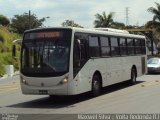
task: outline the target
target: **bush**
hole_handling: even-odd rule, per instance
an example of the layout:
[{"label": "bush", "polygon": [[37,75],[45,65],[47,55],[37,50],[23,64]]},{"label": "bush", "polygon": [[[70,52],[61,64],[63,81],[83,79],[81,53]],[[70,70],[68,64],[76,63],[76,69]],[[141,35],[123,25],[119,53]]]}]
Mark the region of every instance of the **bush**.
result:
[{"label": "bush", "polygon": [[5,16],[4,15],[0,15],[0,25],[6,26],[10,24],[10,23],[9,19]]},{"label": "bush", "polygon": [[0,40],[0,53],[5,52],[7,52],[7,47],[5,46],[4,45]]},{"label": "bush", "polygon": [[14,65],[14,69],[15,71],[19,69],[19,61],[12,58],[12,56],[11,52],[6,52],[8,53],[1,53],[0,56],[0,75],[6,74],[5,73],[5,68],[4,70],[5,65]]},{"label": "bush", "polygon": [[16,39],[20,38],[22,37],[18,34],[10,32],[7,27],[0,26],[0,75],[1,75],[5,74],[5,68],[4,70],[5,65],[9,65],[10,64],[14,65],[15,70],[18,70],[19,68],[19,61],[16,60],[12,58],[12,41]]},{"label": "bush", "polygon": [[[3,50],[1,51],[0,49],[0,52],[8,52],[12,50],[12,41],[16,39],[21,38],[21,36],[19,34],[13,33],[8,30],[8,28],[1,26],[0,27],[0,42],[4,43],[3,44],[2,46],[4,46]],[[1,45],[0,48],[1,49]]]}]

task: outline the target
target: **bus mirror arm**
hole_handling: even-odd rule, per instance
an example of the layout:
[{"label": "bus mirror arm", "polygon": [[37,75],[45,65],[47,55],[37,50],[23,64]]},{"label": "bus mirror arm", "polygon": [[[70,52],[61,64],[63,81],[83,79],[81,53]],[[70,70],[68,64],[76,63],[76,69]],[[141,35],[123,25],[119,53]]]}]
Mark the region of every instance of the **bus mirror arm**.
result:
[{"label": "bus mirror arm", "polygon": [[13,40],[12,45],[12,57],[15,59],[17,59],[16,54],[16,46],[17,44],[21,45],[22,43],[22,39],[15,39],[17,40]]}]

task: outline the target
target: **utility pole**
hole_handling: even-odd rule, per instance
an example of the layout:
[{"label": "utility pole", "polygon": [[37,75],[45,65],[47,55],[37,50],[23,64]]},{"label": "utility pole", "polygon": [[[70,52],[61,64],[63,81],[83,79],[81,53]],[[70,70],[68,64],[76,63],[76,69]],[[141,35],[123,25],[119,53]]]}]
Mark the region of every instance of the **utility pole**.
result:
[{"label": "utility pole", "polygon": [[129,26],[129,7],[126,7],[125,9],[126,15],[125,13],[126,17],[126,26]]},{"label": "utility pole", "polygon": [[31,29],[31,18],[30,20],[31,15],[31,11],[29,9],[29,29]]}]

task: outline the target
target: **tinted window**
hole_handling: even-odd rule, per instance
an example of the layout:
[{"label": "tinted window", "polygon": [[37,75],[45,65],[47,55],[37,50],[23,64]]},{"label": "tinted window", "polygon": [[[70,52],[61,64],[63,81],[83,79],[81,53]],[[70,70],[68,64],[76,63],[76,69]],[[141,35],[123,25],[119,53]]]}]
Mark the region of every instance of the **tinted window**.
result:
[{"label": "tinted window", "polygon": [[80,43],[80,46],[79,46],[81,50],[81,60],[86,59],[88,56],[88,52],[87,48],[88,42],[88,34],[81,33],[77,33],[75,34],[75,38],[76,42],[75,40],[76,43],[78,39]]},{"label": "tinted window", "polygon": [[99,57],[100,55],[100,50],[99,46],[98,37],[92,36],[89,37],[89,42],[90,56],[93,57]]},{"label": "tinted window", "polygon": [[111,37],[110,40],[111,42],[111,46],[117,47],[118,45],[118,43],[117,38]]},{"label": "tinted window", "polygon": [[108,56],[110,56],[110,48],[109,41],[108,37],[100,37],[101,49],[101,54],[103,57]]},{"label": "tinted window", "polygon": [[135,46],[141,46],[141,40],[139,39],[135,39]]},{"label": "tinted window", "polygon": [[144,39],[142,39],[141,42],[142,50],[142,54],[146,54],[146,46],[145,48],[146,44]]},{"label": "tinted window", "polygon": [[74,43],[74,47],[73,54],[74,52],[73,61],[73,69],[74,77],[76,76],[79,71],[84,65],[88,59],[88,35],[86,34],[81,33],[77,33],[75,34]]},{"label": "tinted window", "polygon": [[98,47],[99,45],[98,41],[98,37],[89,37],[89,46],[92,47]]},{"label": "tinted window", "polygon": [[111,54],[112,56],[116,56],[119,55],[119,49],[118,42],[117,38],[112,37],[110,38],[111,46]]},{"label": "tinted window", "polygon": [[127,51],[126,40],[125,38],[120,38],[120,54],[123,55],[127,55]]},{"label": "tinted window", "polygon": [[142,39],[141,41],[141,45],[143,46],[147,46],[145,44],[145,40]]},{"label": "tinted window", "polygon": [[141,40],[139,39],[135,39],[135,53],[137,54],[141,54],[142,53],[141,44]]},{"label": "tinted window", "polygon": [[43,77],[55,76],[59,76],[63,75],[69,71],[69,59],[70,55],[71,35],[71,31],[69,30],[64,30],[54,29],[49,31],[44,29],[44,31],[39,31],[28,33],[27,32],[24,36],[24,39],[22,45],[22,49],[21,54],[22,52],[21,59],[21,71],[24,75],[32,77],[34,76]]},{"label": "tinted window", "polygon": [[132,39],[127,38],[127,42],[128,50],[128,54],[131,55],[135,54],[134,47],[134,40]]},{"label": "tinted window", "polygon": [[126,48],[126,42],[125,38],[120,38],[120,46],[125,46]]},{"label": "tinted window", "polygon": [[108,37],[100,37],[101,46],[109,46],[109,41]]}]

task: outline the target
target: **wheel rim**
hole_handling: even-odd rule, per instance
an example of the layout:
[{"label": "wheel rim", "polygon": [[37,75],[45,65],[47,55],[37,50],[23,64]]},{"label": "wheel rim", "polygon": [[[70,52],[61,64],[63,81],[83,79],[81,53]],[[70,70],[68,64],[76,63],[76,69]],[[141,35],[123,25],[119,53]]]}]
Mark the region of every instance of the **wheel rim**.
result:
[{"label": "wheel rim", "polygon": [[135,83],[136,81],[136,76],[134,68],[132,71],[132,82]]},{"label": "wheel rim", "polygon": [[100,94],[101,88],[99,80],[99,77],[98,76],[94,76],[92,89],[93,93],[93,96],[98,96]]},{"label": "wheel rim", "polygon": [[96,79],[94,82],[94,89],[95,91],[99,91],[100,86],[98,81]]}]

